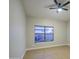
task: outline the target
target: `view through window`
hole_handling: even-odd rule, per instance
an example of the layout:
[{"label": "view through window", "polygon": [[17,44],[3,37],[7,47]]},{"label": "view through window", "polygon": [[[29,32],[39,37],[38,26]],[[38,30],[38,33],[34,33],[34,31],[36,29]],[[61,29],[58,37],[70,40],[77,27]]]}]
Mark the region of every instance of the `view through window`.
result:
[{"label": "view through window", "polygon": [[47,42],[55,40],[54,39],[54,27],[50,26],[45,26],[35,25],[35,30],[34,28],[35,32],[35,40],[36,44],[38,42]]}]

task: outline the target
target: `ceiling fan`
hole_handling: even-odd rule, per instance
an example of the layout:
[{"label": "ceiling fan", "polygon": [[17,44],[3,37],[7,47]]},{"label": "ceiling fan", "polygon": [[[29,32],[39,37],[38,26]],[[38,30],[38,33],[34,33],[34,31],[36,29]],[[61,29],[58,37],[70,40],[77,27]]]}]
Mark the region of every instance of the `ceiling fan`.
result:
[{"label": "ceiling fan", "polygon": [[56,6],[55,8],[53,5],[49,5],[48,8],[51,9],[57,9],[57,12],[64,10],[67,11],[69,10],[67,8],[63,8],[71,2],[69,1],[68,1],[65,3],[64,4],[60,3],[56,0],[54,0],[54,2]]}]

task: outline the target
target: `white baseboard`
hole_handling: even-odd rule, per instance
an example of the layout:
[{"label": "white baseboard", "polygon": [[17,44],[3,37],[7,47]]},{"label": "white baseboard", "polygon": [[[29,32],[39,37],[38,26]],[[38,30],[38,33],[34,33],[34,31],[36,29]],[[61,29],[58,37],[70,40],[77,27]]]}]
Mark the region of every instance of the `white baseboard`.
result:
[{"label": "white baseboard", "polygon": [[48,48],[59,46],[63,46],[67,45],[68,47],[68,44],[61,44],[57,45],[47,46],[43,47],[31,48],[26,49],[26,51],[35,50],[39,49]]}]

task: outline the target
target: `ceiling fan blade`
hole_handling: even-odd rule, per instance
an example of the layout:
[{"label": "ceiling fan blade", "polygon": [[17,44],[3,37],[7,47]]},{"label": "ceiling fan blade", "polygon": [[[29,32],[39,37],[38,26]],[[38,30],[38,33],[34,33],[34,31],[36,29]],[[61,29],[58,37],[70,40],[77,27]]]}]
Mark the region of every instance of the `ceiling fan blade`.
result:
[{"label": "ceiling fan blade", "polygon": [[51,9],[58,9],[56,8],[48,8]]},{"label": "ceiling fan blade", "polygon": [[69,1],[67,2],[60,7],[63,7],[69,4],[71,2]]},{"label": "ceiling fan blade", "polygon": [[68,11],[68,9],[64,8],[61,9]]},{"label": "ceiling fan blade", "polygon": [[54,0],[55,4],[57,5],[60,4],[56,1],[58,0]]}]

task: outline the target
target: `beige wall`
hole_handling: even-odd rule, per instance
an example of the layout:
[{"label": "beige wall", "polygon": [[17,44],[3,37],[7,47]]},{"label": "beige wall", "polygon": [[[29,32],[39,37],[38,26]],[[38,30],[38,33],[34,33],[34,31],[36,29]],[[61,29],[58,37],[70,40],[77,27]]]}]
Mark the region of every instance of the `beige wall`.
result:
[{"label": "beige wall", "polygon": [[70,43],[70,21],[68,21],[67,24],[67,41],[69,45]]},{"label": "beige wall", "polygon": [[26,25],[26,18],[24,10],[22,7],[23,7],[20,1],[21,0],[10,0],[10,16],[8,17],[10,17],[9,21],[10,19],[9,24],[10,25],[9,28],[10,28],[9,33],[10,33],[9,36],[9,53],[10,59],[23,59],[20,57],[22,57],[25,51],[26,47],[26,28],[27,30]]},{"label": "beige wall", "polygon": [[[27,33],[28,31],[27,36],[27,47],[28,49],[35,48],[44,47],[56,45],[60,45],[67,44],[67,22],[63,21],[56,21],[52,19],[41,19],[29,17],[28,18],[27,22],[28,21],[27,25],[28,23],[27,29]],[[38,25],[49,26],[54,26],[54,41],[50,42],[46,42],[34,43],[34,25]]]}]

